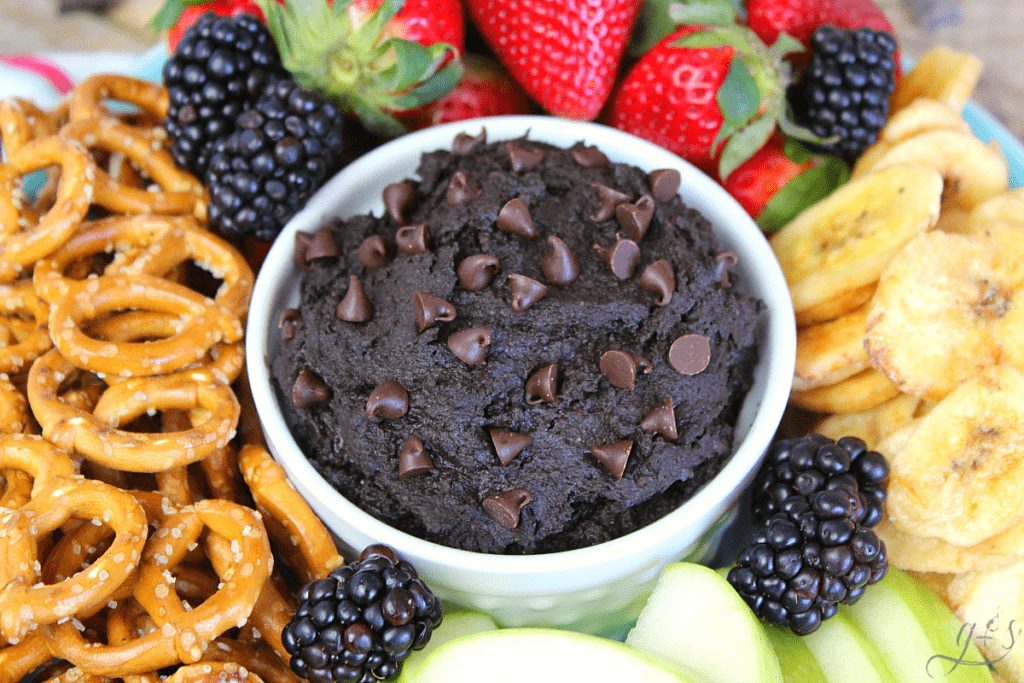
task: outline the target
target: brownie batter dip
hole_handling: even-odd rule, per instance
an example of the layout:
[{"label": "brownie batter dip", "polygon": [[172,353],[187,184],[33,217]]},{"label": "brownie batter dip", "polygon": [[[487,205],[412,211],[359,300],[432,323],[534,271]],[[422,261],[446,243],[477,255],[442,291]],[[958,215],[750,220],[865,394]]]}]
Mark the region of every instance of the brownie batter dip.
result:
[{"label": "brownie batter dip", "polygon": [[271,370],[296,439],[315,467],[347,498],[372,515],[415,536],[464,550],[508,554],[541,553],[590,546],[633,531],[675,509],[720,470],[732,452],[734,422],[751,381],[765,306],[735,288],[736,255],[718,245],[707,221],[677,198],[679,173],[669,170],[647,172],[610,161],[599,149],[579,144],[567,150],[525,139],[487,143],[484,133],[455,138],[452,150],[423,155],[417,179],[393,183],[384,192],[385,213],[336,221],[296,240],[296,258],[304,270],[300,306],[281,315],[281,342]]}]

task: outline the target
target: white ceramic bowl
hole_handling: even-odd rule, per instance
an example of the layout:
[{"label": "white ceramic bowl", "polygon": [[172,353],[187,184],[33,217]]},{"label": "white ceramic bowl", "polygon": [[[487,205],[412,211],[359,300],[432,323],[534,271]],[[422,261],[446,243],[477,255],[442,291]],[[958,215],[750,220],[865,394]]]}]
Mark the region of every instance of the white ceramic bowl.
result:
[{"label": "white ceramic bowl", "polygon": [[[784,277],[764,237],[742,208],[712,179],[675,155],[642,139],[605,126],[547,117],[516,116],[490,118],[433,127],[395,139],[348,165],[312,198],[307,207],[288,224],[268,254],[257,278],[247,325],[248,371],[257,410],[271,451],[287,471],[294,485],[344,544],[356,550],[376,542],[388,543],[413,564],[430,587],[447,602],[489,613],[502,625],[546,625],[604,634],[617,634],[635,618],[663,565],[681,559],[707,560],[736,506],[741,493],[751,481],[779,423],[790,391],[795,355],[795,318]],[[329,217],[383,212],[381,193],[386,184],[414,176],[421,153],[449,147],[458,132],[478,133],[485,126],[488,142],[524,136],[566,148],[581,140],[602,150],[612,161],[630,163],[646,171],[672,167],[682,173],[680,196],[709,219],[724,247],[738,253],[739,285],[768,304],[754,384],[744,402],[736,432],[734,455],[719,474],[678,509],[658,521],[622,537],[584,549],[529,556],[499,556],[454,549],[413,537],[372,517],[341,496],[307,461],[286,425],[268,370],[280,334],[277,324],[281,311],[297,303],[300,272],[292,259],[296,231],[313,232]]]}]

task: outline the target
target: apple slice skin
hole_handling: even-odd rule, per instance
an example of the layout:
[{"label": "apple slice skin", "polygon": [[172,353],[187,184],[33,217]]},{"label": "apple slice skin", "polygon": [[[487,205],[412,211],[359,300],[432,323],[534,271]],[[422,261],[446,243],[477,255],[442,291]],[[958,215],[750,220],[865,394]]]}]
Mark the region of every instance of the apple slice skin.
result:
[{"label": "apple slice skin", "polygon": [[547,628],[518,627],[482,632],[455,639],[438,647],[411,675],[409,683],[453,683],[463,681],[475,683],[563,683],[574,681],[591,683],[716,683],[689,673],[677,664],[633,649],[620,642],[586,634]]},{"label": "apple slice skin", "polygon": [[899,683],[889,671],[881,656],[875,648],[847,616],[840,612],[831,618],[823,621],[817,630],[803,637],[805,644],[814,657],[829,683]]},{"label": "apple slice skin", "polygon": [[431,638],[422,650],[414,651],[404,663],[396,683],[409,683],[413,680],[414,674],[429,654],[442,645],[459,638],[478,633],[495,630],[499,627],[490,616],[484,613],[468,611],[459,611],[444,615],[444,619],[439,627],[433,631]]},{"label": "apple slice skin", "polygon": [[798,636],[788,629],[772,625],[767,623],[764,627],[767,636],[773,647],[779,661],[785,683],[828,683],[825,675],[814,656],[808,648],[802,636]]},{"label": "apple slice skin", "polygon": [[626,637],[626,644],[638,649],[663,655],[718,683],[783,683],[782,671],[761,623],[720,572],[695,563],[679,562],[667,566],[659,577],[654,589],[635,626]]}]

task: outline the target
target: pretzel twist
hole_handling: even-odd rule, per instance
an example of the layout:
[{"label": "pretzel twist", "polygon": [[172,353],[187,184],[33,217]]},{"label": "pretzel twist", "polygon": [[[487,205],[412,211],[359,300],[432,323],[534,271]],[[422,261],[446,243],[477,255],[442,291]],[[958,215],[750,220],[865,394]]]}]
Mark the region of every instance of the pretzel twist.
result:
[{"label": "pretzel twist", "polygon": [[23,280],[10,284],[0,284],[0,314],[8,325],[4,326],[11,331],[12,342],[0,347],[0,373],[9,373],[14,374],[25,371],[33,361],[52,347],[52,343],[47,326],[49,313],[46,303],[37,296],[31,280]]}]

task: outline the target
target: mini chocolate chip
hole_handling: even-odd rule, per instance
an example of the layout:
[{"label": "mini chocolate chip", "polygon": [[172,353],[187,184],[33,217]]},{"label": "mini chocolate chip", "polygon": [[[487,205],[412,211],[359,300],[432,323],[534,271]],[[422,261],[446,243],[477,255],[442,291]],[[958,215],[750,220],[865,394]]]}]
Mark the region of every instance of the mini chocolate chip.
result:
[{"label": "mini chocolate chip", "polygon": [[405,215],[406,211],[411,207],[415,199],[415,191],[412,185],[407,182],[399,182],[388,185],[383,189],[382,196],[387,213],[397,224],[402,224],[406,222]]},{"label": "mini chocolate chip", "polygon": [[429,229],[426,223],[421,223],[415,225],[405,226],[398,229],[396,233],[396,242],[400,250],[404,253],[409,255],[413,255],[426,252],[429,245]]},{"label": "mini chocolate chip", "polygon": [[710,341],[708,337],[697,334],[689,334],[678,337],[671,346],[669,352],[669,359],[671,364],[676,370],[685,375],[695,375],[700,373],[708,366],[710,358]]},{"label": "mini chocolate chip", "polygon": [[616,216],[621,227],[634,241],[640,241],[646,234],[654,213],[655,207],[654,199],[648,194],[644,194],[633,204],[625,203],[616,206]]},{"label": "mini chocolate chip", "polygon": [[673,402],[671,398],[668,398],[659,406],[650,412],[643,420],[640,425],[641,429],[648,432],[658,433],[667,438],[672,439],[676,439],[678,435]]},{"label": "mini chocolate chip", "polygon": [[617,243],[611,247],[604,247],[595,243],[594,250],[608,265],[615,276],[620,279],[626,279],[632,276],[640,261],[640,251],[638,245],[632,240],[623,238],[617,234]]},{"label": "mini chocolate chip", "polygon": [[597,445],[592,447],[590,452],[617,480],[621,480],[624,473],[633,444],[633,440],[622,440],[613,443]]},{"label": "mini chocolate chip", "polygon": [[516,141],[509,141],[505,146],[510,158],[512,170],[516,173],[520,173],[532,171],[541,162],[545,155],[544,150],[536,149],[524,145]]},{"label": "mini chocolate chip", "polygon": [[414,311],[420,333],[432,326],[438,321],[449,322],[456,318],[456,309],[451,303],[439,297],[423,292],[416,291],[413,296]]},{"label": "mini chocolate chip", "polygon": [[659,295],[657,306],[664,306],[669,303],[675,291],[676,281],[671,263],[665,259],[659,259],[646,267],[640,278],[640,285],[643,290]]},{"label": "mini chocolate chip", "polygon": [[303,369],[299,373],[293,387],[292,396],[295,407],[302,409],[306,408],[316,403],[324,401],[331,397],[332,391],[317,374],[308,369]]},{"label": "mini chocolate chip", "polygon": [[426,451],[422,439],[413,435],[404,442],[399,452],[399,460],[398,469],[399,477],[404,479],[411,478],[425,474],[435,469],[429,455]]},{"label": "mini chocolate chip", "polygon": [[294,262],[303,270],[308,270],[309,266],[307,255],[312,239],[309,234],[299,231],[295,233]]},{"label": "mini chocolate chip", "polygon": [[732,286],[729,269],[737,264],[738,260],[738,256],[733,250],[723,250],[715,254],[716,269],[715,276],[723,287],[728,288]]},{"label": "mini chocolate chip", "polygon": [[525,311],[546,295],[548,289],[545,285],[529,277],[519,274],[509,274],[508,281],[511,293],[511,307],[514,312],[520,312]]},{"label": "mini chocolate chip", "polygon": [[380,417],[390,419],[396,419],[405,415],[409,407],[409,395],[405,388],[395,380],[386,380],[378,385],[369,396],[366,406],[366,414],[371,417]]},{"label": "mini chocolate chip", "polygon": [[612,350],[604,353],[601,358],[599,364],[600,369],[607,377],[610,383],[615,387],[633,390],[635,386],[635,382],[638,371],[648,373],[651,369],[651,363],[645,357],[623,350]]},{"label": "mini chocolate chip", "polygon": [[533,440],[531,436],[495,428],[491,428],[489,432],[496,453],[499,460],[502,465],[507,465],[521,452],[527,447],[532,444]]},{"label": "mini chocolate chip", "polygon": [[357,253],[360,264],[369,269],[376,269],[387,265],[392,259],[394,255],[394,247],[390,242],[380,235],[375,235],[367,238],[363,241],[358,249]]},{"label": "mini chocolate chip", "polygon": [[480,133],[475,136],[471,136],[467,133],[461,132],[456,135],[453,141],[452,148],[452,152],[457,155],[468,155],[479,145],[486,144],[486,128],[482,127]]},{"label": "mini chocolate chip", "polygon": [[525,401],[529,404],[533,405],[552,402],[556,400],[560,375],[559,364],[550,364],[533,373],[525,383]]},{"label": "mini chocolate chip", "polygon": [[668,201],[675,196],[678,192],[681,181],[681,177],[680,172],[676,169],[667,168],[655,170],[648,174],[648,180],[653,196],[662,201]]},{"label": "mini chocolate chip", "polygon": [[307,249],[305,257],[307,261],[313,259],[335,257],[340,254],[340,250],[334,238],[334,231],[330,225],[324,225],[313,236]]},{"label": "mini chocolate chip", "polygon": [[567,285],[575,281],[579,274],[579,266],[575,257],[565,242],[558,237],[550,234],[547,241],[551,244],[552,250],[542,259],[541,270],[548,281],[556,285]]},{"label": "mini chocolate chip", "polygon": [[476,254],[462,260],[457,269],[457,274],[460,285],[466,290],[479,291],[487,287],[500,269],[500,264],[497,258],[488,254]]},{"label": "mini chocolate chip", "polygon": [[483,192],[474,180],[461,171],[457,171],[453,175],[449,182],[445,197],[446,203],[450,206],[456,206],[479,197]]},{"label": "mini chocolate chip", "polygon": [[296,335],[301,319],[301,315],[298,309],[292,308],[287,308],[280,314],[278,325],[281,330],[281,338],[284,340],[290,340]]},{"label": "mini chocolate chip", "polygon": [[486,351],[491,342],[491,334],[486,328],[478,327],[459,331],[450,335],[448,339],[448,346],[455,356],[468,364],[475,365],[485,365]]},{"label": "mini chocolate chip", "polygon": [[597,211],[589,217],[591,221],[598,222],[605,221],[612,217],[616,213],[616,209],[619,205],[630,201],[631,197],[626,194],[614,189],[598,183],[591,183],[597,192],[598,204]]},{"label": "mini chocolate chip", "polygon": [[596,147],[584,145],[582,142],[578,142],[569,150],[577,164],[585,168],[595,168],[608,166],[610,162],[605,154]]},{"label": "mini chocolate chip", "polygon": [[339,319],[349,322],[366,322],[373,319],[373,307],[358,276],[351,275],[348,290],[336,309],[336,314]]},{"label": "mini chocolate chip", "polygon": [[530,214],[528,204],[520,196],[510,200],[502,207],[497,216],[497,227],[503,231],[528,237],[534,239],[538,237],[538,232]]},{"label": "mini chocolate chip", "polygon": [[482,506],[485,512],[492,520],[509,529],[517,528],[520,518],[520,514],[523,507],[532,501],[532,494],[525,489],[517,488],[496,494],[482,501]]}]

